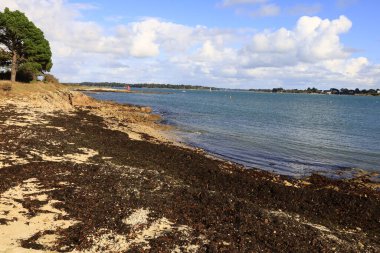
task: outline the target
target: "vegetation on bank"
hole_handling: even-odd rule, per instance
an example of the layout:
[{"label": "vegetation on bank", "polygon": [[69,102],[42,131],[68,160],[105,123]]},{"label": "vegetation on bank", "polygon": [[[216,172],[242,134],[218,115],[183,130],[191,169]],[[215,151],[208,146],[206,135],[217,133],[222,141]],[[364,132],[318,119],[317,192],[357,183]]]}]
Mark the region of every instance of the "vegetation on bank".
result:
[{"label": "vegetation on bank", "polygon": [[10,11],[9,8],[5,8],[3,12],[0,12],[0,79],[7,79],[15,82],[16,80],[24,82],[29,82],[37,79],[37,76],[49,71],[52,67],[52,55],[49,42],[45,38],[43,32],[38,28],[20,11]]},{"label": "vegetation on bank", "polygon": [[219,88],[202,86],[198,86],[182,84],[175,85],[173,84],[168,84],[148,83],[131,84],[127,83],[109,82],[108,82],[83,82],[78,84],[70,83],[65,83],[65,85],[78,85],[82,86],[99,87],[122,87],[129,86],[132,88],[157,88],[178,89],[205,89],[209,90],[210,89],[215,90],[219,90]]},{"label": "vegetation on bank", "polygon": [[320,90],[316,88],[312,87],[314,88],[308,88],[304,90],[300,89],[285,89],[281,88],[265,89],[251,89],[248,91],[267,93],[291,93],[312,94],[324,94],[345,95],[366,95],[379,96],[380,94],[380,89],[367,89],[369,90],[363,89],[361,90],[357,88],[355,89],[351,89],[343,88],[339,89],[333,88],[326,90]]},{"label": "vegetation on bank", "polygon": [[[285,89],[281,88],[265,89],[249,89],[248,91],[256,92],[269,93],[289,93],[312,94],[323,94],[346,95],[365,95],[380,96],[380,89],[363,89],[361,90],[357,88],[355,89],[351,89],[343,88],[339,89],[333,88],[326,90],[320,90],[314,87],[313,88],[301,89]],[[115,82],[83,82],[78,84],[70,83],[65,83],[65,85],[75,85],[91,87],[108,87],[113,88],[130,86],[132,88],[156,88],[179,89],[183,89],[212,90],[228,90],[230,89],[201,86],[193,85],[177,84],[179,85],[171,84],[145,83],[136,84],[132,84]],[[239,89],[242,91],[246,91],[247,90]]]},{"label": "vegetation on bank", "polygon": [[0,79],[0,99],[7,97],[7,98],[17,96],[22,96],[34,94],[42,94],[52,92],[57,92],[58,90],[62,90],[66,88],[62,85],[57,83],[47,82],[33,82],[26,85],[24,83],[7,81],[1,81]]}]

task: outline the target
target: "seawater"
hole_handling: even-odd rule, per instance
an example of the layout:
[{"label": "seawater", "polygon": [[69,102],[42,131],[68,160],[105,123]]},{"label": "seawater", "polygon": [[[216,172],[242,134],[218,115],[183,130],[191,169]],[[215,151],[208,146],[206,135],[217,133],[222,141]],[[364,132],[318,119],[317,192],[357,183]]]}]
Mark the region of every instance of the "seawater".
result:
[{"label": "seawater", "polygon": [[360,169],[376,172],[380,172],[380,97],[293,94],[259,93],[244,91],[169,90],[165,89],[138,89],[150,93],[104,93],[90,94],[95,98],[105,100],[111,100],[122,103],[151,106],[156,113],[161,114],[165,123],[177,126],[179,136],[188,144],[202,148],[216,155],[250,167],[258,168],[298,177],[306,176],[314,172],[327,174],[331,176],[337,175],[344,176],[345,171]]}]

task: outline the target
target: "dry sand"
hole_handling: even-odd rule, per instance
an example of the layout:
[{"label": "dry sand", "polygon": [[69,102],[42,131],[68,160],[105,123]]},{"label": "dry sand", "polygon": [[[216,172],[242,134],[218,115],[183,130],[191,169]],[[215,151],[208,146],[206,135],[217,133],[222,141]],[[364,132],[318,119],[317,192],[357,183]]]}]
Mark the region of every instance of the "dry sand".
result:
[{"label": "dry sand", "polygon": [[[34,126],[42,126],[48,129],[53,129],[63,132],[67,131],[64,127],[51,126],[46,116],[54,117],[58,113],[70,114],[79,108],[89,110],[92,114],[103,117],[108,128],[126,133],[132,140],[160,142],[172,142],[173,138],[169,133],[165,134],[166,127],[158,125],[154,122],[160,118],[151,114],[150,108],[144,107],[125,106],[112,103],[96,101],[79,92],[71,91],[59,85],[38,83],[32,85],[13,83],[11,92],[4,92],[0,90],[0,108],[11,108],[18,113],[0,122],[0,130],[10,127],[27,129]],[[30,178],[0,194],[0,252],[45,252],[57,247],[60,235],[56,232],[70,227],[81,221],[71,220],[64,211],[54,207],[59,201],[53,199],[46,194],[56,189],[47,189],[35,178]],[[118,234],[114,231],[101,229],[88,238],[92,242],[92,246],[84,251],[72,251],[76,252],[117,252],[126,251],[133,245],[143,245],[143,249],[149,249],[149,240],[158,237],[163,233],[173,230],[186,234],[191,229],[185,226],[177,227],[166,218],[154,220],[148,217],[149,210],[139,209],[124,219],[125,224],[133,227],[134,234],[126,236]],[[0,169],[12,166],[27,164],[36,159],[48,162],[68,162],[78,164],[91,164],[91,158],[98,156],[99,152],[90,148],[77,148],[77,152],[58,155],[51,155],[48,150],[29,149],[27,157],[20,157],[15,153],[11,153],[0,150]],[[36,241],[44,250],[27,249],[22,246],[22,242],[38,234],[40,235]],[[36,201],[41,203],[39,209],[34,209],[32,214],[24,206],[27,201]],[[195,252],[198,246],[188,244],[189,252]],[[21,138],[30,139],[34,136],[27,135],[26,131],[18,137]],[[103,157],[104,161],[113,157]],[[68,183],[60,182],[63,186]],[[51,145],[59,145],[58,142]],[[151,220],[148,224],[148,218]]]},{"label": "dry sand", "polygon": [[[74,111],[78,108],[84,108],[89,110],[94,114],[104,118],[109,128],[127,133],[131,139],[138,140],[147,140],[161,142],[169,142],[176,143],[177,138],[168,131],[169,127],[155,123],[161,118],[157,115],[152,115],[150,107],[142,107],[116,104],[111,102],[99,101],[93,99],[80,92],[70,90],[66,87],[61,85],[40,83],[32,84],[27,84],[13,83],[11,92],[5,92],[0,90],[0,107],[15,106],[19,112],[24,113],[24,115],[7,119],[6,124],[24,127],[33,124],[48,124],[41,119],[40,115],[53,115],[57,112],[62,112],[69,113]],[[64,129],[59,130],[64,131]]]},{"label": "dry sand", "polygon": [[[0,201],[0,218],[5,224],[0,225],[0,252],[40,252],[36,250],[28,250],[20,246],[20,241],[28,239],[37,233],[49,231],[51,234],[41,237],[39,242],[47,248],[50,248],[58,238],[53,232],[62,229],[66,229],[76,223],[76,221],[59,218],[67,215],[64,211],[53,207],[58,201],[48,198],[47,192],[54,190],[52,189],[46,189],[34,178],[30,178],[21,184],[11,188],[1,194]],[[37,201],[42,203],[38,210],[33,210],[37,213],[33,216],[29,210],[24,207],[22,203],[27,200],[30,201]]]}]

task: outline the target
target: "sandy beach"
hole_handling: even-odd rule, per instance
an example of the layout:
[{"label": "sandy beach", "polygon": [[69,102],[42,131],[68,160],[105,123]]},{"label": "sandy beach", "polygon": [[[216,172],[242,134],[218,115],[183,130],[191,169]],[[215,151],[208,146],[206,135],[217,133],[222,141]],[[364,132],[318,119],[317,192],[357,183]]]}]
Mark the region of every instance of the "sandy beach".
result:
[{"label": "sandy beach", "polygon": [[179,144],[170,132],[170,127],[158,124],[159,116],[152,114],[151,108],[97,101],[81,93],[56,84],[26,84],[12,83],[12,90],[1,89],[10,83],[0,82],[0,252],[380,252],[380,196],[379,185],[370,181],[367,173],[350,180],[331,180],[319,175],[297,180],[256,169],[246,169],[240,165],[214,158],[200,150],[191,149]]}]

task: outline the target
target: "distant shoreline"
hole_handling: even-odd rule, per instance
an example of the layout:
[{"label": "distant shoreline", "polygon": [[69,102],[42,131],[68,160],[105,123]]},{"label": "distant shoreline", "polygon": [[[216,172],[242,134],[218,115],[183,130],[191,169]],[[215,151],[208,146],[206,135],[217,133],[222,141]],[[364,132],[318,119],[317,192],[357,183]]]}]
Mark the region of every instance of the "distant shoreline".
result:
[{"label": "distant shoreline", "polygon": [[380,91],[379,93],[376,89],[374,92],[366,93],[357,93],[341,92],[337,92],[333,93],[330,91],[311,92],[305,91],[286,91],[288,90],[280,91],[270,91],[252,90],[248,90],[248,92],[262,93],[287,94],[298,94],[317,95],[329,95],[348,96],[380,96]]},{"label": "distant shoreline", "polygon": [[[71,84],[67,83],[68,86],[77,87],[76,90],[79,91],[106,92],[122,92],[126,93],[131,92],[137,92],[133,90],[134,88],[157,89],[185,90],[224,91],[239,91],[246,92],[265,93],[288,94],[299,94],[322,95],[342,95],[365,96],[380,96],[380,89],[371,89],[367,90],[351,89],[343,88],[339,90],[334,88],[326,90],[321,90],[314,88],[309,88],[304,90],[294,89],[272,88],[274,89],[229,89],[203,86],[181,85],[157,84],[137,84],[131,85],[116,83],[91,83]],[[126,89],[115,89],[118,88],[122,88],[128,86],[132,89],[130,92]]]},{"label": "distant shoreline", "polygon": [[102,87],[96,88],[89,87],[87,88],[80,88],[72,89],[75,91],[87,93],[97,93],[101,92],[120,93],[126,93],[150,94],[171,94],[171,92],[150,92],[131,90],[120,89],[110,88],[100,88]]}]

